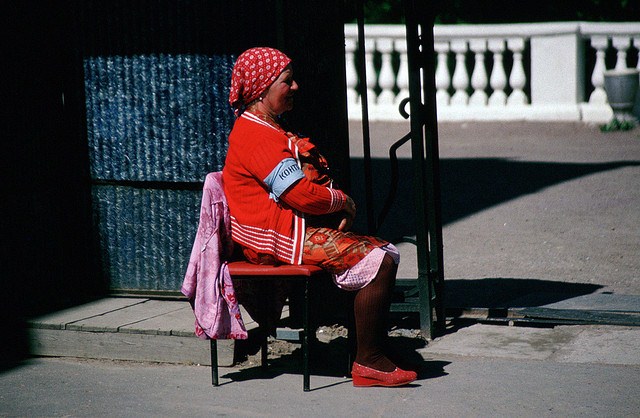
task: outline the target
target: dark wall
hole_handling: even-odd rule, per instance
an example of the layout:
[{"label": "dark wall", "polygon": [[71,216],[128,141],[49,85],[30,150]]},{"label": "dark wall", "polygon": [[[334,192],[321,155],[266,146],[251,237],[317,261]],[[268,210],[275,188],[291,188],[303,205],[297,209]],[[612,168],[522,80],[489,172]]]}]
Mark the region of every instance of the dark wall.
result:
[{"label": "dark wall", "polygon": [[290,120],[299,130],[309,134],[326,150],[339,179],[348,186],[348,148],[344,72],[344,43],[342,35],[342,1],[228,1],[86,1],[44,2],[27,0],[4,5],[1,10],[4,47],[2,87],[6,109],[3,128],[2,179],[4,190],[2,202],[2,298],[0,302],[4,335],[12,344],[2,344],[4,360],[23,355],[27,349],[25,321],[30,317],[100,297],[109,292],[110,284],[101,263],[105,256],[95,225],[89,155],[83,62],[86,57],[146,54],[238,54],[248,47],[264,45],[279,47],[293,58],[297,78],[303,87]]},{"label": "dark wall", "polygon": [[299,129],[310,136],[330,162],[334,177],[343,189],[349,191],[348,121],[346,117],[346,83],[345,79],[344,26],[343,22],[344,2],[335,0],[329,1],[310,0],[304,2],[305,7],[295,7],[300,2],[290,0],[284,2],[286,12],[284,24],[284,49],[292,56],[295,77],[300,86],[295,108],[290,116]]},{"label": "dark wall", "polygon": [[84,2],[80,10],[81,33],[86,33],[79,47],[83,55],[87,128],[94,217],[98,226],[103,269],[112,290],[119,292],[175,292],[179,290],[197,225],[200,184],[205,174],[223,168],[228,136],[234,120],[227,101],[231,71],[235,56],[249,47],[261,45],[276,46],[292,56],[298,81],[304,86],[298,97],[297,112],[291,116],[292,128],[312,136],[317,143],[327,149],[336,169],[335,176],[340,179],[342,164],[348,163],[344,91],[344,51],[340,9],[318,3],[306,3],[304,8],[293,2],[237,2],[223,7],[219,2],[169,2],[152,3],[161,6],[149,10],[147,2]]},{"label": "dark wall", "polygon": [[81,69],[74,65],[75,53],[68,46],[75,35],[67,15],[61,12],[56,2],[34,2],[24,1],[2,7],[4,52],[3,100],[7,107],[3,121],[2,181],[5,188],[2,200],[2,293],[5,299],[0,303],[7,326],[3,327],[4,337],[11,344],[2,344],[2,349],[10,352],[5,358],[10,358],[25,347],[24,319],[29,315],[68,305],[94,296],[104,290],[104,284],[93,268],[93,253],[86,151],[80,128],[80,115],[68,112],[69,108],[78,106],[79,90],[75,82]]}]

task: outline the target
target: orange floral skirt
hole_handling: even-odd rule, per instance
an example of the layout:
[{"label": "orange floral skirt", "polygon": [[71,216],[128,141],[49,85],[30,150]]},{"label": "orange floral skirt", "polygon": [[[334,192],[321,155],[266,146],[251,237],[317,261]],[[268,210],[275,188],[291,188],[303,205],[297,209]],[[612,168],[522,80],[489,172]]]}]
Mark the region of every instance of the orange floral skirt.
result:
[{"label": "orange floral skirt", "polygon": [[[306,238],[303,253],[303,264],[317,265],[329,272],[334,274],[334,281],[338,287],[349,290],[355,290],[364,286],[372,280],[377,270],[377,265],[371,274],[366,274],[354,281],[349,278],[343,277],[340,282],[336,280],[341,276],[349,276],[345,272],[355,266],[376,248],[389,247],[387,242],[374,237],[358,235],[350,232],[341,232],[331,228],[313,227],[306,227]],[[282,309],[290,291],[289,282],[285,281],[278,281],[269,285],[269,292],[271,296],[271,302],[267,304],[258,302],[265,297],[264,287],[260,287],[261,282],[247,281],[236,281],[234,285],[238,299],[254,320],[262,325],[269,323],[274,327],[280,317]],[[246,260],[258,264],[279,264],[272,255],[260,254],[248,248],[241,248]],[[276,328],[268,330],[273,334]],[[266,312],[265,306],[272,308]]]},{"label": "orange floral skirt", "polygon": [[[328,272],[339,275],[351,268],[364,258],[375,248],[382,248],[390,243],[375,237],[360,235],[350,232],[342,232],[335,229],[320,227],[307,227],[303,252],[302,264],[318,265]],[[273,255],[258,253],[250,248],[242,248],[245,259],[256,264],[279,264]]]},{"label": "orange floral skirt", "polygon": [[360,235],[350,232],[342,232],[331,228],[315,227],[307,227],[305,243],[303,253],[303,264],[307,264],[318,265],[328,272],[339,275],[355,265],[369,254],[375,248],[385,247],[389,243],[376,237]]}]

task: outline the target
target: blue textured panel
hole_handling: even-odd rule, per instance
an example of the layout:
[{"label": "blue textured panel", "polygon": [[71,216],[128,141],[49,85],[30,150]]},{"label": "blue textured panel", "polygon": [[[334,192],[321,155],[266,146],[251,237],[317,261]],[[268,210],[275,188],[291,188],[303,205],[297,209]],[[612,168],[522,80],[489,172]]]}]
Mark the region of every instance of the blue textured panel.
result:
[{"label": "blue textured panel", "polygon": [[150,189],[144,189],[122,186],[101,185],[93,187],[93,198],[94,214],[102,248],[102,263],[104,272],[110,279],[112,289],[160,290],[179,291],[187,266],[198,223],[201,195],[201,191]]},{"label": "blue textured panel", "polygon": [[[234,119],[228,103],[228,93],[234,56],[149,54],[151,55],[87,57],[84,62],[87,126],[91,176],[97,183],[93,188],[94,214],[101,243],[103,267],[112,289],[157,290],[178,291],[182,283],[198,221],[201,191],[176,190],[175,182],[203,182],[206,173],[222,169],[227,147],[227,137]],[[103,181],[116,182],[101,186]]]},{"label": "blue textured panel", "polygon": [[164,181],[201,181],[205,173],[221,169],[226,151],[227,137],[233,123],[233,114],[227,102],[232,67],[235,58],[230,55],[218,56],[151,54],[153,55],[89,57],[84,60],[87,127],[92,179],[105,180]]}]

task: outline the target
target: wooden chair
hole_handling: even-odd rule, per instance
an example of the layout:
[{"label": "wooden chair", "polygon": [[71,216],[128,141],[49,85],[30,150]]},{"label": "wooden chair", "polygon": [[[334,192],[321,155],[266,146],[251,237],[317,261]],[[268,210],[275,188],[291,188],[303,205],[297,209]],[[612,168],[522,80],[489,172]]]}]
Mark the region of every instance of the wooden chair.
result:
[{"label": "wooden chair", "polygon": [[[233,281],[244,280],[259,280],[263,281],[276,280],[286,280],[298,282],[302,282],[303,289],[302,324],[303,329],[301,338],[302,358],[303,388],[305,392],[310,390],[309,357],[309,343],[310,333],[316,330],[310,329],[309,318],[309,307],[310,299],[309,290],[311,280],[318,280],[327,273],[318,266],[308,265],[281,265],[277,266],[252,264],[246,261],[235,261],[228,264],[230,274]],[[217,344],[215,339],[211,339],[211,355],[212,385],[219,386],[217,354]],[[267,333],[264,333],[264,338],[261,344],[261,364],[266,367],[267,361]]]}]

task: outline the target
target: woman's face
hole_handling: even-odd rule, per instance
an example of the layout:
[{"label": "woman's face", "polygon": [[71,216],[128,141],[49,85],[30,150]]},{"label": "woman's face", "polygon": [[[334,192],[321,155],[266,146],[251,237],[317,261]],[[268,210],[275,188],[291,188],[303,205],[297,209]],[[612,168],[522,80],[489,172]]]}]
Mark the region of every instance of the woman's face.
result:
[{"label": "woman's face", "polygon": [[293,78],[293,71],[289,65],[273,83],[268,89],[261,102],[274,114],[279,115],[289,110],[293,109],[293,97],[299,86]]}]

